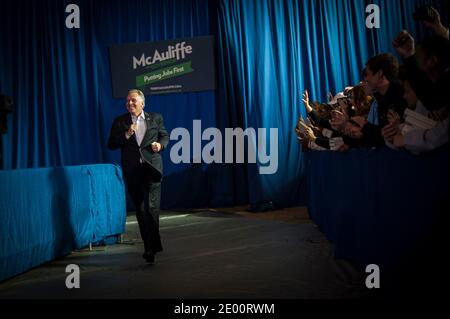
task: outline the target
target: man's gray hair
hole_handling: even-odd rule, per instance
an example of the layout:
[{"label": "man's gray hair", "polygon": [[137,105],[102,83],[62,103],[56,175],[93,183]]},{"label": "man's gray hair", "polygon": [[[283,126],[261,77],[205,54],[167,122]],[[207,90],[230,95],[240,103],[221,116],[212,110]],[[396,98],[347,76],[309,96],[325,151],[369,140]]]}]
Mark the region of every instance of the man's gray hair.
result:
[{"label": "man's gray hair", "polygon": [[143,92],[141,90],[137,89],[132,89],[128,91],[128,95],[134,93],[138,94],[142,99],[143,100],[143,104],[145,107],[145,96]]}]

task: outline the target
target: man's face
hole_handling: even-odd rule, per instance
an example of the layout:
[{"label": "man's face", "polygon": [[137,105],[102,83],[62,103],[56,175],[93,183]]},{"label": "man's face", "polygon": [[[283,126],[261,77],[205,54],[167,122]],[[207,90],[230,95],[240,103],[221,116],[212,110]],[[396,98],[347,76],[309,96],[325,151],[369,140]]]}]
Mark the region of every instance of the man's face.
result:
[{"label": "man's face", "polygon": [[366,82],[368,89],[372,92],[377,92],[378,90],[379,83],[381,82],[382,74],[382,73],[383,72],[379,71],[374,74],[370,68],[368,67],[365,72],[364,75],[364,81]]},{"label": "man's face", "polygon": [[127,95],[126,106],[128,110],[132,115],[137,116],[142,112],[144,105],[143,99],[136,93],[131,93]]},{"label": "man's face", "polygon": [[405,81],[403,85],[404,89],[404,98],[407,102],[409,108],[415,108],[417,103],[418,99],[414,91],[411,87],[408,81]]}]

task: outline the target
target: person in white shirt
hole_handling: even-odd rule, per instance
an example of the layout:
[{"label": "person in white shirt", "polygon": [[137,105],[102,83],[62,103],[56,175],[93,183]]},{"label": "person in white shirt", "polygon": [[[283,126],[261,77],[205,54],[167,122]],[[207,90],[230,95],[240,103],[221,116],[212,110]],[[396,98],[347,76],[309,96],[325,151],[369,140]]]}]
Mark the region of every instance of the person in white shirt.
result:
[{"label": "person in white shirt", "polygon": [[445,106],[438,110],[434,111],[430,111],[424,107],[423,103],[419,99],[407,79],[403,79],[402,83],[405,91],[404,97],[408,104],[408,107],[418,113],[436,121],[436,124],[431,128],[412,127],[405,124],[399,124],[399,119],[393,119],[391,125],[383,129],[383,136],[385,137],[386,145],[394,149],[403,148],[415,154],[417,154],[433,150],[449,142],[449,128],[448,107]]}]

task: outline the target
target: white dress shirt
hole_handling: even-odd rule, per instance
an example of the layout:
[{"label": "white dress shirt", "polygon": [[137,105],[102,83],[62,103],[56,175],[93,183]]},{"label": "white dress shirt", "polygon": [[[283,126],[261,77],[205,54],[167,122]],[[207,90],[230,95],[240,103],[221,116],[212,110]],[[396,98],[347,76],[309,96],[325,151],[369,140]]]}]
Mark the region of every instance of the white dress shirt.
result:
[{"label": "white dress shirt", "polygon": [[135,124],[137,124],[137,129],[135,133],[136,137],[136,140],[139,146],[140,146],[141,143],[144,137],[146,130],[146,126],[145,115],[143,111],[142,111],[140,115],[136,117],[137,116],[132,115],[132,122]]}]

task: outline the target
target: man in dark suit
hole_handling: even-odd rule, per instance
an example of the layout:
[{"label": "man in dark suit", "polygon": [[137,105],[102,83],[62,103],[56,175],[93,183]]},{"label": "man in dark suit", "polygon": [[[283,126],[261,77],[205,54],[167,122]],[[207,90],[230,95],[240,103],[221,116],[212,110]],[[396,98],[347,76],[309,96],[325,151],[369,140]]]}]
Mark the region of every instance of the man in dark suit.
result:
[{"label": "man in dark suit", "polygon": [[161,191],[161,184],[163,173],[162,159],[160,153],[168,145],[169,137],[163,122],[162,114],[142,111],[145,105],[145,96],[140,90],[134,89],[128,92],[126,103],[128,112],[116,118],[113,123],[108,141],[108,147],[113,150],[119,148],[121,149],[121,161],[123,174],[127,188],[136,208],[136,214],[145,250],[143,257],[150,263],[154,263],[156,253],[162,251],[161,241],[159,231],[159,214]]}]

